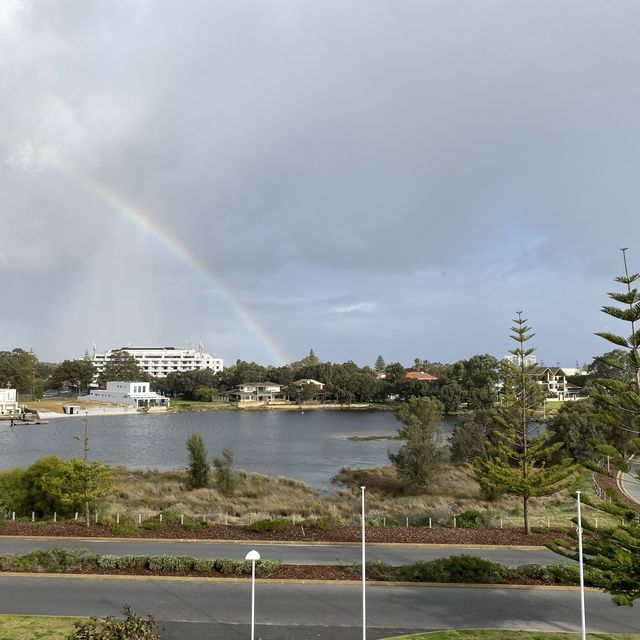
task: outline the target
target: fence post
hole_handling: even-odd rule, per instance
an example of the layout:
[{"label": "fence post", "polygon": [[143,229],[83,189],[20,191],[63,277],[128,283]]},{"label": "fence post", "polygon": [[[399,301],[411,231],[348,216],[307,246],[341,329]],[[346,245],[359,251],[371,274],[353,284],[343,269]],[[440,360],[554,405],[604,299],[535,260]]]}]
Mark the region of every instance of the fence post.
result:
[{"label": "fence post", "polygon": [[162,523],[163,519],[163,515],[161,512],[159,515],[159,522]]},{"label": "fence post", "polygon": [[118,512],[116,515],[116,524],[119,524],[120,522],[120,515]]},{"label": "fence post", "polygon": [[95,524],[99,523],[98,522],[98,512],[96,509],[95,514]]},{"label": "fence post", "polygon": [[409,528],[409,518],[407,515],[406,520],[406,528]]},{"label": "fence post", "polygon": [[429,517],[429,529],[433,528],[432,527],[432,519],[433,518]]},{"label": "fence post", "polygon": [[12,521],[15,521],[16,517],[16,514],[14,510],[12,513]]},{"label": "fence post", "polygon": [[139,513],[138,520],[138,524],[141,525],[142,519],[142,515],[143,514]]},{"label": "fence post", "polygon": [[32,522],[35,522],[35,512],[32,512]]},{"label": "fence post", "polygon": [[598,520],[596,517],[595,522],[595,528],[598,529]]},{"label": "fence post", "polygon": [[57,521],[57,512],[54,512],[53,517],[53,522],[56,523]]},{"label": "fence post", "polygon": [[386,516],[383,516],[383,526],[387,527],[386,526]]},{"label": "fence post", "polygon": [[500,529],[504,528],[503,527],[503,520],[501,516],[500,521]]},{"label": "fence post", "polygon": [[78,519],[78,515],[79,516],[78,512],[75,512],[75,520],[77,523]]},{"label": "fence post", "polygon": [[457,526],[456,516],[454,514],[453,519],[453,528],[455,529]]},{"label": "fence post", "polygon": [[181,514],[181,526],[184,526],[184,514]]}]

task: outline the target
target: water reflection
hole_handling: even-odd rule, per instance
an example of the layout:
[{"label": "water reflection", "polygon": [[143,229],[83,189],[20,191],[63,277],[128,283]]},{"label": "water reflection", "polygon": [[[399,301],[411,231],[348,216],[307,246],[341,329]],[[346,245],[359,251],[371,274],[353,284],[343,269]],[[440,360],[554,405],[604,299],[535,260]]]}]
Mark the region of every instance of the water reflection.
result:
[{"label": "water reflection", "polygon": [[[186,466],[185,440],[192,431],[201,433],[210,455],[218,454],[226,446],[233,448],[236,467],[273,476],[286,476],[299,479],[318,489],[331,489],[330,479],[342,466],[363,467],[377,466],[388,462],[387,451],[396,451],[400,444],[396,441],[350,441],[345,438],[351,435],[376,435],[395,434],[399,425],[392,412],[296,411],[238,411],[122,416],[96,416],[89,419],[91,459],[99,458],[111,464],[121,464],[135,468],[154,467],[162,470]],[[9,427],[7,423],[0,423],[0,465],[2,469],[30,464],[42,456],[54,454],[67,457],[73,454],[81,457],[81,444],[73,436],[82,432],[82,418],[60,418],[42,426]],[[445,431],[450,432],[450,423],[444,423]]]}]

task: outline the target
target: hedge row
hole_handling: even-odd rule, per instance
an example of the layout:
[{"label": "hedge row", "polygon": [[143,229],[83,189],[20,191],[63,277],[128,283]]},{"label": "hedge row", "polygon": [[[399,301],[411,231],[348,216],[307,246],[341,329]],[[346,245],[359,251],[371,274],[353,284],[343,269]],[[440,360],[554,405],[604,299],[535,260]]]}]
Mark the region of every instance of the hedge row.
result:
[{"label": "hedge row", "polygon": [[[160,573],[170,573],[193,572],[205,574],[216,573],[231,576],[251,575],[251,561],[238,561],[222,558],[208,559],[180,556],[158,555],[159,556],[131,555],[118,556],[112,555],[95,555],[80,549],[53,549],[44,551],[39,550],[23,555],[0,555],[0,571],[44,573],[62,573],[78,571],[102,571],[119,570],[148,571]],[[277,560],[261,560],[256,563],[256,576],[267,577],[281,564]]]},{"label": "hedge row", "polygon": [[[164,555],[151,556],[143,555],[95,555],[81,549],[52,549],[47,551],[37,550],[25,555],[0,555],[0,571],[45,573],[129,571],[133,572],[148,571],[153,573],[166,574],[191,572],[205,575],[216,574],[228,576],[243,576],[251,574],[251,562],[218,558],[214,559]],[[460,555],[401,566],[393,566],[377,561],[367,563],[366,570],[368,579],[389,581],[490,584],[512,583],[579,584],[579,566],[572,564],[555,564],[551,565],[525,564],[515,568],[474,556]],[[256,576],[268,577],[282,564],[276,560],[261,560],[256,563]],[[585,570],[585,585],[599,587],[601,582],[599,572],[588,566]],[[354,575],[360,575],[360,565],[353,565],[350,569]]]},{"label": "hedge row", "polygon": [[[528,564],[512,567],[478,557],[465,555],[455,556],[401,566],[393,566],[377,561],[366,563],[367,576],[371,579],[387,581],[484,584],[516,583],[579,584],[579,567],[573,564],[554,564],[550,565]],[[600,587],[600,572],[587,566],[585,572],[585,585]],[[354,565],[354,571],[359,573],[361,565]]]}]

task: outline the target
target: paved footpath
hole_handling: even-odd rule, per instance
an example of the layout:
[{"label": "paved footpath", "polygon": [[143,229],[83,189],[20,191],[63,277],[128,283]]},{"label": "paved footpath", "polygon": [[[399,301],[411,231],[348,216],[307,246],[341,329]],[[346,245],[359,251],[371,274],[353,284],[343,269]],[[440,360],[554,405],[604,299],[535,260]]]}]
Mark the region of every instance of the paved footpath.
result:
[{"label": "paved footpath", "polygon": [[[4,576],[0,576],[0,613],[67,615],[107,615],[118,611],[124,603],[129,603],[141,614],[152,612],[165,628],[165,640],[246,638],[250,612],[250,581],[209,582],[198,580],[108,579],[61,577]],[[402,631],[447,628],[491,628],[569,631],[580,629],[579,592],[574,589],[431,587],[386,585],[367,587],[368,638],[374,640],[396,634]],[[356,639],[360,637],[361,590],[359,585],[321,584],[284,584],[259,581],[256,587],[256,621],[259,626],[257,638],[264,640],[291,640],[295,639],[336,640]],[[640,613],[636,608],[616,607],[606,594],[587,591],[587,624],[590,632],[636,632],[640,626]]]},{"label": "paved footpath", "polygon": [[[329,544],[271,544],[243,542],[238,543],[230,542],[157,541],[124,539],[114,540],[42,538],[12,538],[0,536],[0,554],[24,554],[37,549],[66,548],[83,548],[98,554],[129,555],[184,555],[207,558],[223,557],[238,560],[244,559],[247,552],[255,547],[264,559],[276,559],[289,564],[352,564],[361,562],[361,547],[356,544],[333,545]],[[569,561],[546,549],[457,547],[403,546],[399,545],[387,546],[367,545],[367,556],[368,560],[379,560],[395,566],[463,554],[482,557],[511,566],[530,563],[550,564]]]}]

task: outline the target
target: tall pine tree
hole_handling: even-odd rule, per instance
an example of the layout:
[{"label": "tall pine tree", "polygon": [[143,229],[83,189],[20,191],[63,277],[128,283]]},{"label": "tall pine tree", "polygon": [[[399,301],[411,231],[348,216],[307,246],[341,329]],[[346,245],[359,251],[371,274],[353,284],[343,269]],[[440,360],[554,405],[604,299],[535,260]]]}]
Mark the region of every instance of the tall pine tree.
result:
[{"label": "tall pine tree", "polygon": [[[612,429],[623,432],[627,437],[617,441],[623,443],[616,452],[611,445],[600,448],[603,454],[617,455],[622,467],[626,467],[625,458],[640,450],[640,355],[640,294],[637,287],[633,286],[640,278],[638,273],[629,273],[625,247],[623,253],[624,274],[615,278],[616,282],[622,285],[622,292],[611,292],[607,295],[621,306],[606,305],[600,309],[608,316],[626,323],[628,337],[610,332],[601,332],[596,334],[623,350],[624,356],[618,360],[606,356],[601,359],[606,366],[632,373],[632,375],[597,380],[598,391],[594,394],[596,402],[599,406],[598,419]],[[591,582],[612,594],[615,604],[630,605],[640,597],[640,524],[636,518],[637,509],[624,502],[614,490],[607,490],[607,501],[584,495],[582,501],[593,507],[620,518],[618,526],[597,528],[584,516],[581,523],[585,534],[585,563],[591,567]],[[575,540],[577,534],[573,533],[574,545],[559,541],[548,546],[553,550],[573,559],[577,559]],[[596,471],[604,475],[617,476],[617,468],[608,473],[606,466]]]},{"label": "tall pine tree", "polygon": [[551,495],[570,485],[576,468],[568,457],[556,462],[551,461],[557,451],[563,447],[563,443],[552,441],[553,433],[541,427],[536,418],[544,403],[544,389],[539,383],[537,365],[531,363],[528,357],[536,350],[525,345],[535,334],[531,333],[521,312],[517,313],[511,337],[518,346],[509,352],[514,356],[514,362],[505,362],[504,389],[502,405],[497,411],[494,438],[495,444],[488,446],[485,454],[475,460],[472,468],[474,476],[481,486],[493,493],[514,495],[522,498],[525,534],[531,534],[529,503],[530,498]]}]

